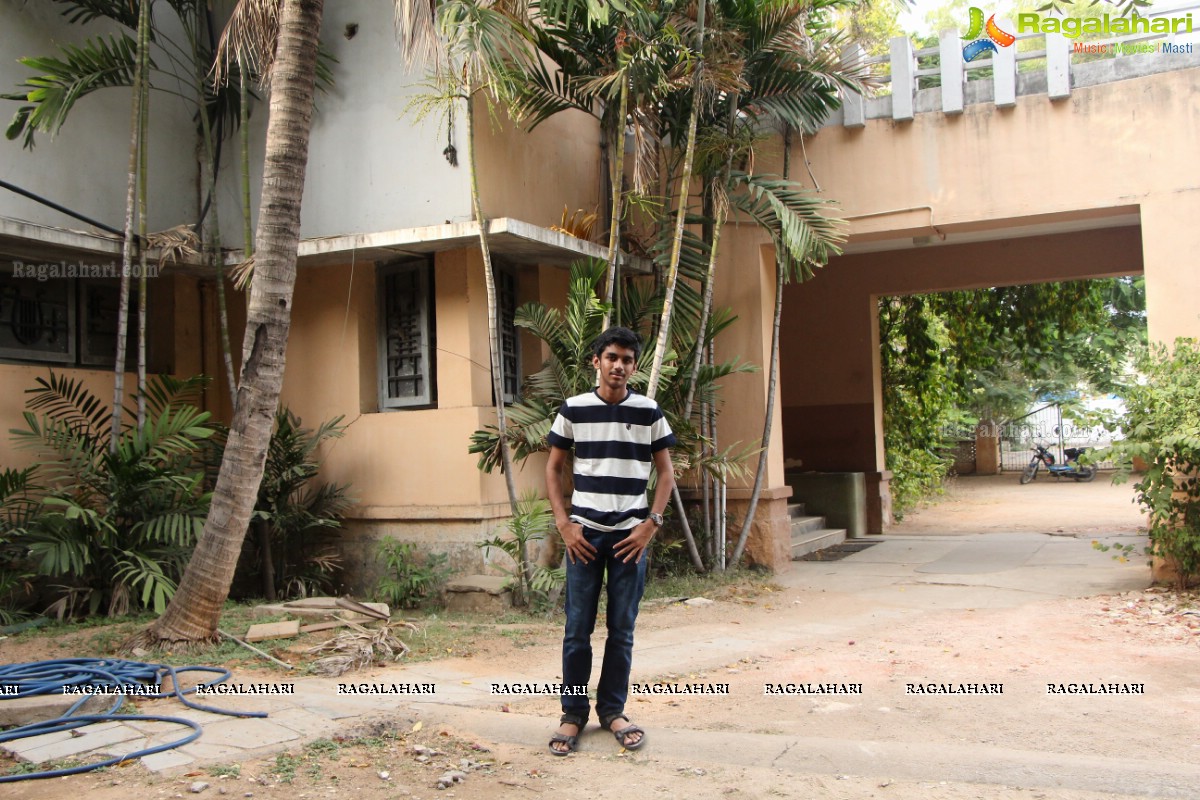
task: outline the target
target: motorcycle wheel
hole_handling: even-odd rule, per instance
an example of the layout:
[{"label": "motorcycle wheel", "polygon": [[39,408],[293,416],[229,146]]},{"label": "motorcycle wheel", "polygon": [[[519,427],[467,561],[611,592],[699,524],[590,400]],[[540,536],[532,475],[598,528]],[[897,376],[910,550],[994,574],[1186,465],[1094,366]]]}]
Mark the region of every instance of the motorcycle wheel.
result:
[{"label": "motorcycle wheel", "polygon": [[1032,481],[1036,476],[1038,464],[1035,460],[1027,466],[1021,475],[1019,481],[1020,485],[1025,485]]},{"label": "motorcycle wheel", "polygon": [[1094,480],[1097,474],[1097,469],[1093,466],[1083,466],[1075,477],[1078,482],[1090,482]]}]

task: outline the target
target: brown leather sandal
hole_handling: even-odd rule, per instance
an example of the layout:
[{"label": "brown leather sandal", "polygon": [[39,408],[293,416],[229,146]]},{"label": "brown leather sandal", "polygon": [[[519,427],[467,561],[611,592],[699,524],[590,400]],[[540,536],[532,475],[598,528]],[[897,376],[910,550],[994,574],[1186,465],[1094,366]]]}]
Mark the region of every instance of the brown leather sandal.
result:
[{"label": "brown leather sandal", "polygon": [[[647,737],[643,729],[633,723],[618,730],[612,730],[611,725],[615,720],[622,719],[629,723],[629,717],[622,713],[600,719],[602,726],[611,732],[624,750],[634,751],[643,746]],[[642,736],[632,743],[628,742],[629,737],[639,732]]]},{"label": "brown leather sandal", "polygon": [[[577,715],[564,713],[560,718],[560,724],[572,724],[577,726],[578,732],[574,736],[555,732],[549,741],[548,748],[553,755],[560,756],[568,755],[576,750],[579,734],[581,734],[586,723],[586,719]],[[566,748],[558,749],[553,746],[557,743],[566,743]]]}]

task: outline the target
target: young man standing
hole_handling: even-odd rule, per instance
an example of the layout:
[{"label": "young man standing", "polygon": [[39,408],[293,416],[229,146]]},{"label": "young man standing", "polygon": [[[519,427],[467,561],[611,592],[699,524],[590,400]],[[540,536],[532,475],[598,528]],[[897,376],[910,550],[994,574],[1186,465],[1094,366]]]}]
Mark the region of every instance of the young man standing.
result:
[{"label": "young man standing", "polygon": [[[592,366],[600,372],[597,389],[565,400],[547,437],[551,448],[546,473],[548,495],[567,553],[566,618],[563,649],[561,725],[548,746],[556,756],[572,752],[591,712],[587,695],[569,691],[589,684],[592,662],[591,634],[594,630],[602,582],[607,574],[607,633],[601,674],[596,693],[596,710],[601,726],[612,732],[621,746],[632,751],[645,743],[645,733],[625,716],[635,622],[644,587],[648,544],[659,527],[674,484],[670,450],[676,440],[658,404],[628,388],[627,383],[636,368],[641,346],[636,334],[626,328],[612,327],[594,342]],[[563,500],[562,469],[572,448],[574,487],[569,514]],[[647,505],[646,490],[651,467],[658,473],[653,502]]]}]

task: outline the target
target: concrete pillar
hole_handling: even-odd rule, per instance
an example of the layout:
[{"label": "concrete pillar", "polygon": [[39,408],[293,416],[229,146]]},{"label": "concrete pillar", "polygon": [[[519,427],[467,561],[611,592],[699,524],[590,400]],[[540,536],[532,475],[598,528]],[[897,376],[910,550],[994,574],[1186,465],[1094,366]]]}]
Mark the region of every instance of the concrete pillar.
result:
[{"label": "concrete pillar", "polygon": [[1153,195],[1142,202],[1141,211],[1143,259],[1147,298],[1148,333],[1151,340],[1170,345],[1178,337],[1200,338],[1200,306],[1196,303],[1200,295],[1200,271],[1191,265],[1190,256],[1200,250],[1200,229],[1195,222],[1200,216],[1200,196],[1194,191]]},{"label": "concrete pillar", "polygon": [[916,86],[916,61],[912,44],[907,35],[890,39],[890,54],[892,97],[892,115],[894,120],[912,120],[914,113],[914,97]]},{"label": "concrete pillar", "polygon": [[947,114],[958,114],[964,111],[964,91],[966,79],[962,50],[962,41],[956,29],[948,29],[939,33],[939,46],[942,110]]},{"label": "concrete pillar", "polygon": [[1061,34],[1048,32],[1045,36],[1047,57],[1047,79],[1048,95],[1051,100],[1063,99],[1069,97],[1071,93],[1070,78],[1070,69],[1071,57],[1070,46],[1066,38]]},{"label": "concrete pillar", "polygon": [[977,426],[975,434],[976,462],[976,474],[983,475],[995,475],[1001,473],[1000,444],[997,427],[992,421],[986,421]]},{"label": "concrete pillar", "polygon": [[[1016,55],[1017,48],[1015,44],[1013,46],[999,48],[997,52],[992,55],[993,66],[994,102],[997,107],[1013,107],[1016,103]],[[1014,31],[1015,27],[1008,18],[997,19],[997,24],[1005,31]]]},{"label": "concrete pillar", "polygon": [[[731,308],[739,319],[718,337],[715,347],[717,361],[732,360],[760,365],[760,372],[732,375],[722,380],[721,398],[724,404],[718,423],[720,448],[740,442],[742,448],[757,448],[761,442],[768,387],[775,294],[775,253],[763,232],[749,225],[729,226],[721,241],[721,261],[714,286],[714,306]],[[788,568],[791,530],[785,507],[792,490],[784,483],[782,406],[777,386],[773,423],[762,490],[746,552],[748,563],[762,565],[777,571]],[[755,455],[746,460],[747,475],[740,480],[730,480],[728,489],[729,537],[731,543],[740,532],[759,456]]]},{"label": "concrete pillar", "polygon": [[[864,101],[863,95],[840,87],[839,92],[842,100],[843,120],[844,126],[850,128],[860,128],[865,126]],[[852,69],[861,65],[866,60],[866,52],[860,44],[855,43],[847,46],[842,52],[842,61],[845,68]]]}]

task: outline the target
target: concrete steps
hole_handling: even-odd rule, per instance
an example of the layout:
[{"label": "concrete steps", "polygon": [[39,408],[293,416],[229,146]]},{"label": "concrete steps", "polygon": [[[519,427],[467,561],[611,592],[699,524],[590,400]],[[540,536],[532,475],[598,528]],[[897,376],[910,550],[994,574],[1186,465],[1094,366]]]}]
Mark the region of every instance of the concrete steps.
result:
[{"label": "concrete steps", "polygon": [[788,515],[791,520],[791,558],[796,561],[808,554],[842,543],[846,538],[847,530],[827,528],[825,517],[806,515],[804,504],[788,504]]}]

